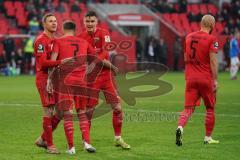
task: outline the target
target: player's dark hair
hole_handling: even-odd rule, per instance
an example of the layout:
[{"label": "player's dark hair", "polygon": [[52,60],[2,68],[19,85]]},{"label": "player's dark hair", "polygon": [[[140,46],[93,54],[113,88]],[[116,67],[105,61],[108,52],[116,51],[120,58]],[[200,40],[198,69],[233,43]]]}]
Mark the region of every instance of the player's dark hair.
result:
[{"label": "player's dark hair", "polygon": [[97,19],[97,15],[95,11],[88,11],[85,15],[85,17],[96,17]]},{"label": "player's dark hair", "polygon": [[42,23],[45,23],[48,17],[54,16],[54,17],[56,16],[52,13],[48,13],[44,15],[42,19]]},{"label": "player's dark hair", "polygon": [[66,21],[63,23],[63,29],[66,30],[75,30],[76,28],[76,24],[72,21],[68,21],[70,20]]}]

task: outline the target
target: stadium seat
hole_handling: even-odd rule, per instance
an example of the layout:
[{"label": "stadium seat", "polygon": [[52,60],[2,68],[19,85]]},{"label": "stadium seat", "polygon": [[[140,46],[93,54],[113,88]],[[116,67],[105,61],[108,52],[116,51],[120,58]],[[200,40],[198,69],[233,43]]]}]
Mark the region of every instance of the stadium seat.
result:
[{"label": "stadium seat", "polygon": [[206,5],[207,4],[201,4],[199,5],[201,13],[206,14],[208,13],[208,9]]},{"label": "stadium seat", "polygon": [[162,16],[167,22],[171,22],[171,19],[170,14],[166,13],[164,14],[162,14]]},{"label": "stadium seat", "polygon": [[215,27],[217,32],[220,34],[222,31],[223,33],[224,27],[221,23],[222,22],[217,22]]},{"label": "stadium seat", "polygon": [[69,12],[64,12],[62,13],[61,13],[63,21],[64,20],[69,20],[70,19],[70,15]]},{"label": "stadium seat", "polygon": [[199,5],[197,4],[192,4],[191,7],[191,12],[195,15],[197,15],[200,11]]},{"label": "stadium seat", "polygon": [[212,4],[207,4],[208,12],[214,14],[212,15],[216,15],[218,11],[217,7]]},{"label": "stadium seat", "polygon": [[196,31],[197,31],[201,28],[200,27],[198,22],[192,22],[190,25],[193,32]]},{"label": "stadium seat", "polygon": [[3,18],[1,18],[0,21],[0,26],[4,26],[5,27],[0,27],[0,34],[7,34],[8,30],[8,26],[9,26],[7,19]]},{"label": "stadium seat", "polygon": [[9,1],[4,1],[4,7],[7,12],[7,15],[11,17],[14,17],[15,15],[15,6],[14,8],[13,2]]},{"label": "stadium seat", "polygon": [[16,28],[12,28],[8,30],[10,31],[7,33],[12,34],[18,34],[19,32],[20,31]]}]

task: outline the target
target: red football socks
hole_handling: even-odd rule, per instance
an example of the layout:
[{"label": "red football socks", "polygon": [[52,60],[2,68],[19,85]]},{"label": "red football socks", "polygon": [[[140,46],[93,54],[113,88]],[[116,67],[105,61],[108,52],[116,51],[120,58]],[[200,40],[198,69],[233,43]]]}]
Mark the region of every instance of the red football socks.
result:
[{"label": "red football socks", "polygon": [[193,113],[195,109],[195,107],[186,107],[182,113],[180,115],[178,122],[178,126],[180,126],[184,127],[188,121],[188,120],[191,116]]},{"label": "red football socks", "polygon": [[85,111],[81,111],[83,112],[78,112],[79,126],[80,129],[82,133],[82,139],[89,144],[90,144],[90,135],[89,130],[90,130],[87,116]]},{"label": "red football socks", "polygon": [[215,122],[215,118],[214,107],[207,107],[206,109],[205,122],[205,126],[206,136],[210,137],[214,128]]},{"label": "red football socks", "polygon": [[47,146],[51,146],[53,145],[52,134],[52,118],[48,117],[43,117],[43,129],[45,134],[45,138],[47,139],[45,139],[47,143]]},{"label": "red football socks", "polygon": [[[61,120],[62,119],[59,119],[55,114],[52,118],[52,131],[54,131],[57,127],[59,123]],[[41,137],[45,142],[46,138],[46,135],[44,131],[43,132],[41,136]]]},{"label": "red football socks", "polygon": [[121,136],[121,131],[123,118],[123,114],[122,111],[114,110],[112,116],[112,122],[114,130],[115,136]]},{"label": "red football socks", "polygon": [[74,130],[73,123],[73,115],[70,113],[65,113],[63,118],[64,120],[64,128],[65,134],[69,148],[70,149],[74,146],[73,141],[73,134]]},{"label": "red football socks", "polygon": [[89,128],[89,132],[90,132],[91,124],[92,119],[94,110],[94,107],[90,107],[88,108],[92,108],[87,111],[87,116]]}]

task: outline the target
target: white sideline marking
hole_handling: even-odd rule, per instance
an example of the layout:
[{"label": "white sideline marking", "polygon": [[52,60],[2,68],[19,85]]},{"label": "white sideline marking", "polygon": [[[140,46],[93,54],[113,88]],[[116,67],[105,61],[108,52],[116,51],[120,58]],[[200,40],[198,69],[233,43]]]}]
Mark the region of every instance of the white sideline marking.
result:
[{"label": "white sideline marking", "polygon": [[[141,109],[137,110],[139,109],[136,110],[132,109],[124,109],[124,111],[130,111],[134,112],[132,111],[139,112],[145,112],[150,113],[165,114],[176,114],[180,115],[181,112],[177,112],[161,111],[154,111]],[[236,114],[215,114],[215,116],[225,117],[240,118],[240,115]],[[193,115],[205,116],[205,113],[202,113],[194,112]]]},{"label": "white sideline marking", "polygon": [[[125,108],[124,111],[140,112],[154,113],[163,114],[180,114],[180,112],[176,112],[162,111],[155,111],[140,109],[129,109]],[[8,103],[0,102],[0,106],[26,106],[37,107],[35,106],[39,107],[41,106],[40,104],[36,104],[22,103]],[[240,118],[240,115],[236,114],[214,114],[217,116],[224,117],[239,118]],[[200,113],[194,112],[194,116],[195,115],[205,116],[205,113]]]},{"label": "white sideline marking", "polygon": [[[240,102],[228,102],[230,103],[226,102],[217,102],[216,105],[240,105]],[[147,100],[137,100],[137,102],[150,102],[156,104],[162,104],[162,102],[154,102],[156,101],[145,99]],[[176,104],[184,104],[184,101],[166,101],[163,103]],[[203,104],[203,101],[200,102]]]}]

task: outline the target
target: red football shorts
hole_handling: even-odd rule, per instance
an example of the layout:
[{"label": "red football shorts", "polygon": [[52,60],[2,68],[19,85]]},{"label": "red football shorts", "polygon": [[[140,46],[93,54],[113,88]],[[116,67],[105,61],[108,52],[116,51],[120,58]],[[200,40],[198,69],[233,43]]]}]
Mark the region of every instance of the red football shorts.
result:
[{"label": "red football shorts", "polygon": [[87,105],[88,106],[92,107],[97,105],[98,104],[99,94],[102,90],[105,97],[107,103],[110,104],[115,103],[119,103],[120,101],[119,95],[117,89],[114,76],[111,74],[107,75],[99,75],[96,79],[94,83],[89,83],[88,86],[89,90],[88,91],[89,96],[88,100]]},{"label": "red football shorts", "polygon": [[47,83],[47,79],[45,80],[39,81],[36,83],[37,89],[39,93],[41,101],[43,107],[47,107],[55,105],[55,98],[53,94],[49,94],[46,89]]},{"label": "red football shorts", "polygon": [[79,109],[84,109],[86,108],[88,96],[87,95],[87,87],[85,86],[81,87],[77,86],[70,86],[66,88],[64,88],[68,91],[61,92],[56,94],[58,98],[57,99],[57,105],[59,110],[67,111],[68,110],[72,110],[74,105],[77,111]]},{"label": "red football shorts", "polygon": [[200,104],[200,99],[202,98],[206,107],[214,107],[216,102],[216,94],[213,89],[214,89],[213,81],[208,79],[202,79],[200,80],[188,80],[186,81],[185,96],[185,107],[199,106]]}]

